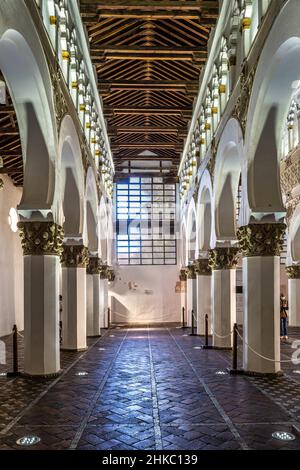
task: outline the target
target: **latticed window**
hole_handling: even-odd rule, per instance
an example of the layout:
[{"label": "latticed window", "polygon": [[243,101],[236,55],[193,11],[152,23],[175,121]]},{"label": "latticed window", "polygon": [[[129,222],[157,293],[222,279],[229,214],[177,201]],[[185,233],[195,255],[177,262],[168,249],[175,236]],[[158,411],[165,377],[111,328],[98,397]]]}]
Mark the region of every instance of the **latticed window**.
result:
[{"label": "latticed window", "polygon": [[132,177],[117,183],[117,204],[117,250],[118,262],[123,265],[134,264],[153,265],[176,264],[175,214],[176,210],[176,193],[175,184],[171,184],[163,183],[163,178],[140,178]]}]

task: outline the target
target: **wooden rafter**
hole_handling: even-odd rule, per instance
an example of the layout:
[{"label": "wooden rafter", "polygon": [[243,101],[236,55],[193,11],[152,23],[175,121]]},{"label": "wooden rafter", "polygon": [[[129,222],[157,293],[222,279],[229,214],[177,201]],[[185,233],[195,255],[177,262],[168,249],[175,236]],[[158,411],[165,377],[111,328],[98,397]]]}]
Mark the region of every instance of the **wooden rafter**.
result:
[{"label": "wooden rafter", "polygon": [[[207,47],[209,36],[218,16],[218,0],[80,0],[81,14],[89,35],[91,57],[97,71],[99,92],[103,100],[104,110],[118,177],[130,167],[130,162],[142,160],[146,166],[147,161],[172,162],[166,171],[173,175],[174,169],[178,163],[187,133],[188,123],[192,115],[194,99],[198,91],[200,73],[207,58]],[[143,156],[146,151],[150,152],[150,156]],[[131,171],[138,170],[132,166]]]}]

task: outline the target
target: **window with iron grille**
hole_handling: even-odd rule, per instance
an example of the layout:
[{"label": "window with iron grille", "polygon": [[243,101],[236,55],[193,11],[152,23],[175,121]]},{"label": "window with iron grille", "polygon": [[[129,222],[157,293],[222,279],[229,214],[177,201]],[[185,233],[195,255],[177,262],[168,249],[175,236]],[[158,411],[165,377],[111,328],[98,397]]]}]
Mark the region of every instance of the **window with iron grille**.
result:
[{"label": "window with iron grille", "polygon": [[131,177],[118,182],[116,186],[116,209],[117,255],[119,264],[124,265],[169,265],[176,264],[175,211],[176,213],[176,189],[174,183],[168,184],[163,182],[163,178],[142,178]]}]

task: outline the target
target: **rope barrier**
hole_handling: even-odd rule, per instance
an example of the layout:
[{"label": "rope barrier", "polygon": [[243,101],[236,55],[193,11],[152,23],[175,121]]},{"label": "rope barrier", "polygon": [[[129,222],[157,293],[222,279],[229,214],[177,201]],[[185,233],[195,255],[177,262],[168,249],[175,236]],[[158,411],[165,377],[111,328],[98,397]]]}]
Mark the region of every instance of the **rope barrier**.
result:
[{"label": "rope barrier", "polygon": [[225,335],[220,335],[216,333],[212,327],[211,326],[211,330],[212,334],[213,334],[219,338],[222,339],[224,339],[231,336],[233,332],[233,330],[231,330],[231,332],[229,334]]},{"label": "rope barrier", "polygon": [[267,357],[261,354],[256,351],[245,341],[243,337],[239,332],[237,329],[237,333],[240,338],[245,345],[256,355],[261,358],[268,361],[276,363],[289,363],[293,361],[291,360],[275,360]]},{"label": "rope barrier", "polygon": [[24,337],[18,330],[17,333],[20,337],[24,339]]}]

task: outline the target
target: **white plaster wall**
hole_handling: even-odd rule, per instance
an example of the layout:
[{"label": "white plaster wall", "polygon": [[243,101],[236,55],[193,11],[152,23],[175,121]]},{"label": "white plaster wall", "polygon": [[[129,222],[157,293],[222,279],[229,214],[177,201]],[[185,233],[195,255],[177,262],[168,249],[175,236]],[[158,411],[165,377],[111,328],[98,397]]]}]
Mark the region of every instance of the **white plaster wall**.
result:
[{"label": "white plaster wall", "polygon": [[0,192],[0,224],[1,228],[0,235],[0,241],[1,245],[0,252],[0,337],[11,333],[13,324],[17,323],[18,329],[22,330],[24,325],[23,284],[23,256],[20,239],[18,232],[14,233],[10,228],[8,221],[8,217],[10,208],[16,208],[22,196],[22,189],[14,186],[8,176],[0,175],[4,182],[4,187]]},{"label": "white plaster wall", "polygon": [[180,293],[175,293],[175,285],[178,280],[179,272],[178,266],[120,266],[117,272],[115,281],[109,286],[110,290],[110,297],[112,312],[112,321],[122,323],[151,323],[174,322],[180,322],[181,319],[180,314],[181,302]]}]

